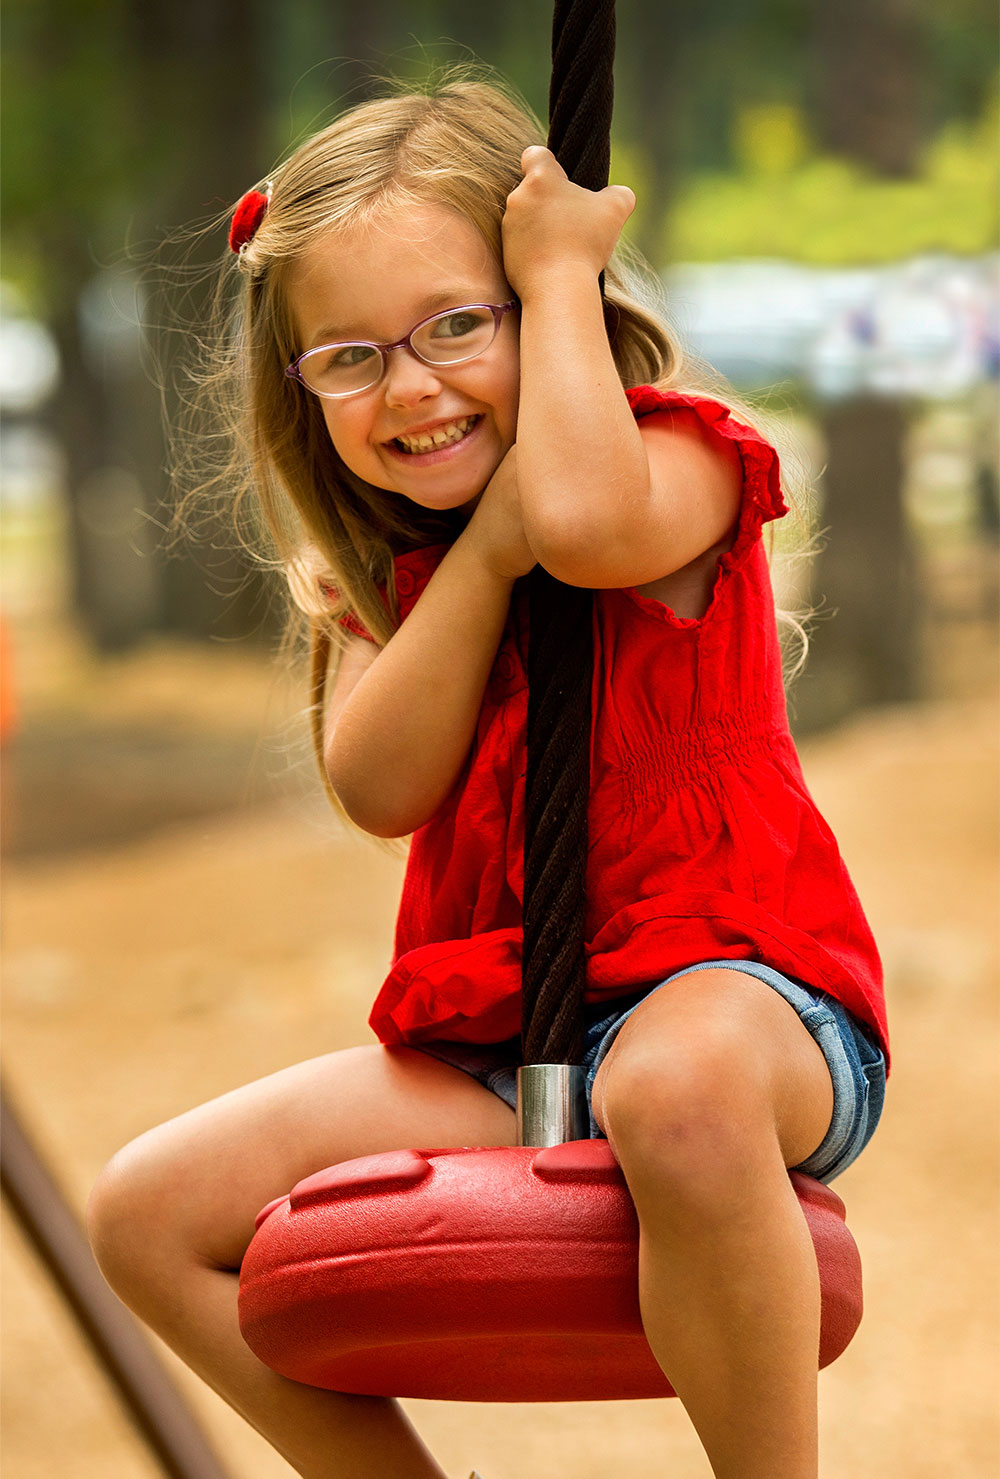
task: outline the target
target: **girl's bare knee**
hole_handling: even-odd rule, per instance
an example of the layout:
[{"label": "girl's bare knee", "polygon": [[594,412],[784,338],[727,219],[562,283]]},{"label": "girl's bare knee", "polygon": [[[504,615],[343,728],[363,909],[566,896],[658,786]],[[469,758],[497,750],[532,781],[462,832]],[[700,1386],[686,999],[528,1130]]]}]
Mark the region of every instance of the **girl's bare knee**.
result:
[{"label": "girl's bare knee", "polygon": [[87,1230],[93,1252],[106,1280],[125,1302],[134,1305],[146,1287],[162,1282],[166,1269],[197,1256],[186,1235],[182,1211],[185,1205],[182,1158],[170,1152],[163,1129],[148,1131],[116,1153],[102,1171],[90,1193],[86,1211]]},{"label": "girl's bare knee", "polygon": [[111,1287],[129,1304],[138,1278],[149,1265],[150,1239],[156,1237],[158,1231],[149,1215],[149,1203],[140,1188],[141,1178],[134,1174],[129,1146],[114,1156],[104,1168],[90,1192],[86,1210],[86,1225],[91,1246],[102,1273]]},{"label": "girl's bare knee", "polygon": [[773,1115],[763,1083],[745,1065],[745,1054],[739,1044],[727,1044],[724,1033],[674,1053],[636,1039],[614,1058],[606,1060],[604,1077],[595,1087],[595,1113],[635,1193],[646,1185],[656,1194],[714,1206],[768,1156],[780,1162]]}]

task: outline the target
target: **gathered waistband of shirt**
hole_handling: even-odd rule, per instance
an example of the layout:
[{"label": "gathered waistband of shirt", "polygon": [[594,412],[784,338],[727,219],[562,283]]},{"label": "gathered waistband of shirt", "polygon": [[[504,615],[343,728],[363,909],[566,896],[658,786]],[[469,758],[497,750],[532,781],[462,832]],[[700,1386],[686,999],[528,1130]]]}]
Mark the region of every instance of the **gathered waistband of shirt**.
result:
[{"label": "gathered waistband of shirt", "polygon": [[678,789],[693,782],[713,777],[722,766],[740,764],[765,751],[792,744],[788,729],[776,722],[772,711],[745,709],[680,731],[664,730],[655,742],[643,747],[631,749],[620,757],[626,801],[638,807],[646,808],[651,790]]}]

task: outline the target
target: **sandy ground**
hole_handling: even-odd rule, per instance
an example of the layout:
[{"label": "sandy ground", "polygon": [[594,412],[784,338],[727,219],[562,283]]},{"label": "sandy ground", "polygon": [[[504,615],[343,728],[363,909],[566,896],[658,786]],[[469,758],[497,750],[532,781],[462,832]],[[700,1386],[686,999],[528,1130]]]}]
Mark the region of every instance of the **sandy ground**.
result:
[{"label": "sandy ground", "polygon": [[[367,1041],[366,1008],[385,969],[401,868],[397,859],[336,829],[311,784],[245,787],[263,679],[229,657],[216,680],[167,660],[147,664],[141,693],[94,673],[118,703],[117,733],[188,705],[173,754],[188,754],[192,695],[199,694],[197,727],[232,794],[223,813],[175,794],[194,761],[170,765],[167,751],[124,745],[103,768],[103,787],[81,801],[72,746],[63,746],[61,775],[15,754],[7,778],[15,838],[5,876],[5,1069],[17,1099],[76,1209],[106,1158],[133,1134],[195,1103],[316,1051]],[[850,1349],[820,1379],[824,1479],[987,1479],[1000,1473],[998,1437],[996,977],[996,712],[991,702],[967,697],[867,715],[803,747],[807,776],[840,841],[886,957],[895,1064],[883,1125],[865,1156],[838,1181],[865,1266],[866,1317]],[[50,1286],[8,1219],[6,1228],[4,1435],[5,1479],[144,1479],[157,1473]],[[474,1464],[487,1479],[706,1478],[710,1472],[679,1403],[663,1402],[502,1407],[412,1401],[407,1408],[451,1475],[464,1479]],[[278,1479],[292,1471],[167,1353],[165,1356],[237,1479]],[[31,856],[23,835],[45,787],[65,793],[65,847]],[[131,825],[115,798],[169,774],[174,793],[150,803],[155,813],[189,818],[170,826]],[[112,845],[92,846],[102,804]]]}]

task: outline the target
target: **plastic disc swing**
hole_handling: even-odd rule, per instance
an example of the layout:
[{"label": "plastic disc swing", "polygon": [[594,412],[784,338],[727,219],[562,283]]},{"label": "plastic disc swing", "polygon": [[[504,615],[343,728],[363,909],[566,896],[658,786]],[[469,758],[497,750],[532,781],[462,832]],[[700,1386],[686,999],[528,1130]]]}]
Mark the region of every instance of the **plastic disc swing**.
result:
[{"label": "plastic disc swing", "polygon": [[[590,1140],[581,1057],[584,953],[584,878],[589,770],[592,593],[557,584],[537,566],[529,578],[530,632],[524,907],[523,1066],[518,1072],[518,1145],[512,1148],[404,1150],[343,1162],[309,1177],[262,1211],[240,1274],[240,1323],[245,1340],[262,1361],[289,1379],[346,1393],[475,1401],[541,1401],[660,1397],[674,1394],[644,1339],[638,1303],[638,1223],[625,1181],[606,1141]],[[598,190],[609,180],[614,0],[556,0],[549,145],[575,183]],[[819,1366],[835,1360],[854,1334],[862,1309],[860,1261],[838,1196],[822,1183],[792,1171],[790,1177],[815,1245],[823,1300]]]}]

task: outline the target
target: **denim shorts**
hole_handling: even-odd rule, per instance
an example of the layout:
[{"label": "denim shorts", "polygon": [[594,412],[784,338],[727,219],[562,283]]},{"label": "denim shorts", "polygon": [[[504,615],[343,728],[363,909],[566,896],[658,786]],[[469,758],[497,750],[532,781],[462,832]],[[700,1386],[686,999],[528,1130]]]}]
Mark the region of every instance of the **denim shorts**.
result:
[{"label": "denim shorts", "polygon": [[[723,968],[748,974],[768,984],[793,1006],[823,1053],[829,1067],[834,1091],[833,1113],[828,1131],[820,1147],[796,1169],[826,1184],[839,1175],[861,1154],[877,1127],[885,1098],[886,1060],[870,1029],[834,998],[820,990],[792,979],[763,964],[745,960],[714,960],[687,967],[654,986],[628,996],[586,1008],[583,1066],[587,1069],[587,1097],[590,1104],[595,1075],[625,1021],[642,1001],[669,983],[698,970]],[[419,1044],[420,1050],[471,1075],[514,1108],[516,1104],[516,1070],[520,1060],[518,1039],[482,1046],[442,1041]],[[604,1138],[590,1108],[590,1138]]]}]

